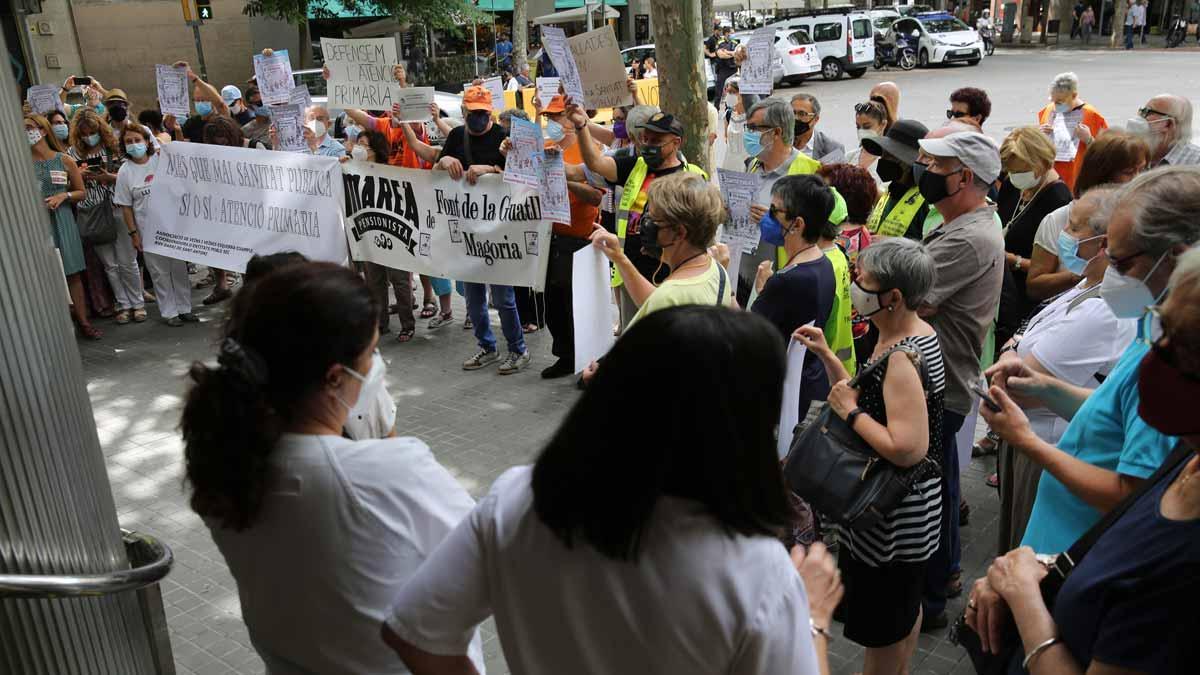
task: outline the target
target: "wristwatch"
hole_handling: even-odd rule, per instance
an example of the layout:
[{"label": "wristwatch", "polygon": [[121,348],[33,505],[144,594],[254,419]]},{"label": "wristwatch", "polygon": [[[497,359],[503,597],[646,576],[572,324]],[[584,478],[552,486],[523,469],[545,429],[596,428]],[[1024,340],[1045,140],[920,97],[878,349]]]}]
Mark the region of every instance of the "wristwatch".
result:
[{"label": "wristwatch", "polygon": [[810,616],[810,627],[812,635],[815,639],[818,635],[825,637],[828,642],[832,642],[834,638],[827,628],[817,625]]},{"label": "wristwatch", "polygon": [[857,417],[863,413],[863,409],[856,407],[847,414],[846,420],[847,426],[852,429],[855,421]]},{"label": "wristwatch", "polygon": [[1017,256],[1012,265],[1013,271],[1021,271],[1021,264],[1024,258]]}]

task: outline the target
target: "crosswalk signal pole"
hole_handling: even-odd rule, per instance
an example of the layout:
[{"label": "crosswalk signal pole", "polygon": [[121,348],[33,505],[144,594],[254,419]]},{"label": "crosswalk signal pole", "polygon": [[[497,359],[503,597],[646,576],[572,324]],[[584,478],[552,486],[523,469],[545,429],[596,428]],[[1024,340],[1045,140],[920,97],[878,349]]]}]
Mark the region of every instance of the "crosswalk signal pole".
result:
[{"label": "crosswalk signal pole", "polygon": [[210,0],[181,0],[182,9],[185,22],[192,28],[198,60],[200,76],[204,81],[208,80],[205,60],[199,28],[203,21],[202,16],[211,17],[211,8],[209,4]]}]

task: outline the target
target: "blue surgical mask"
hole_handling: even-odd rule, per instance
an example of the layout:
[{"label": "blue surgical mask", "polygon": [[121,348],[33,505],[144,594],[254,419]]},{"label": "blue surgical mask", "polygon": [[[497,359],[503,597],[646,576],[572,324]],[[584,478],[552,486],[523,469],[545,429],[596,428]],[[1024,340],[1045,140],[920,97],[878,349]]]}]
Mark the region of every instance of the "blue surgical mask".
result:
[{"label": "blue surgical mask", "polygon": [[565,135],[564,127],[559,123],[553,120],[547,120],[545,130],[547,138],[552,141],[557,142],[561,141]]},{"label": "blue surgical mask", "polygon": [[355,139],[359,136],[360,132],[360,128],[354,125],[349,125],[344,128],[345,136],[351,139]]},{"label": "blue surgical mask", "polygon": [[69,133],[69,127],[65,124],[59,123],[57,124],[53,124],[51,128],[55,136],[60,140],[67,140]]},{"label": "blue surgical mask", "polygon": [[89,135],[84,139],[88,146],[94,147],[100,144],[101,140],[101,136],[98,132],[93,134]]},{"label": "blue surgical mask", "polygon": [[1055,103],[1054,106],[1055,112],[1059,114],[1064,114],[1070,110],[1069,104],[1059,103]]},{"label": "blue surgical mask", "polygon": [[743,132],[742,140],[744,149],[749,157],[758,157],[764,150],[762,143],[763,132],[758,132],[747,129]]},{"label": "blue surgical mask", "polygon": [[213,106],[211,102],[205,101],[195,101],[195,108],[198,115],[202,117],[207,116],[213,112]]},{"label": "blue surgical mask", "polygon": [[1060,234],[1057,244],[1059,259],[1063,266],[1073,274],[1082,275],[1090,260],[1085,260],[1078,256],[1078,248],[1082,243],[1105,236],[1099,235],[1082,240],[1078,240],[1064,230]]},{"label": "blue surgical mask", "polygon": [[126,150],[129,155],[134,158],[141,158],[145,156],[147,152],[147,145],[143,142],[139,142],[126,145]]},{"label": "blue surgical mask", "polygon": [[774,246],[783,246],[786,234],[784,226],[769,211],[762,216],[759,222],[760,233],[762,241]]}]

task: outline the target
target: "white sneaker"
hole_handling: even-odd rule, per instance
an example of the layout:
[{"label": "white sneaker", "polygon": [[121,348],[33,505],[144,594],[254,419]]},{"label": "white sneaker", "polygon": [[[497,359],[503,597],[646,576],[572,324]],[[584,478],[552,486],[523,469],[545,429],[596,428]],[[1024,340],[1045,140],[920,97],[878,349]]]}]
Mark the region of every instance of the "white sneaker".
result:
[{"label": "white sneaker", "polygon": [[520,354],[509,352],[505,359],[500,363],[498,371],[500,375],[506,375],[515,373],[529,365],[531,361],[531,356],[527,349],[526,351]]},{"label": "white sneaker", "polygon": [[479,369],[495,361],[499,360],[499,356],[498,351],[494,350],[490,351],[481,349],[473,356],[464,362],[462,366],[464,370],[474,370]]}]

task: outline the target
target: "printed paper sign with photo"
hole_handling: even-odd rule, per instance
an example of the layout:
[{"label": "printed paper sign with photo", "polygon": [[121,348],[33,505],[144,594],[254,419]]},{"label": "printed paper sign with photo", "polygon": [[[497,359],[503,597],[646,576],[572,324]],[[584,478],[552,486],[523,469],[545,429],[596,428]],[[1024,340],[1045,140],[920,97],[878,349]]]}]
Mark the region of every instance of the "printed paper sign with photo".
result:
[{"label": "printed paper sign with photo", "polygon": [[275,50],[271,56],[256,54],[253,60],[256,79],[264,103],[270,105],[287,104],[290,99],[291,92],[295,85],[292,69],[287,50]]},{"label": "printed paper sign with photo", "polygon": [[157,93],[160,111],[164,115],[173,115],[180,120],[186,119],[190,113],[190,101],[188,81],[186,68],[160,64],[156,64],[156,77]]}]

